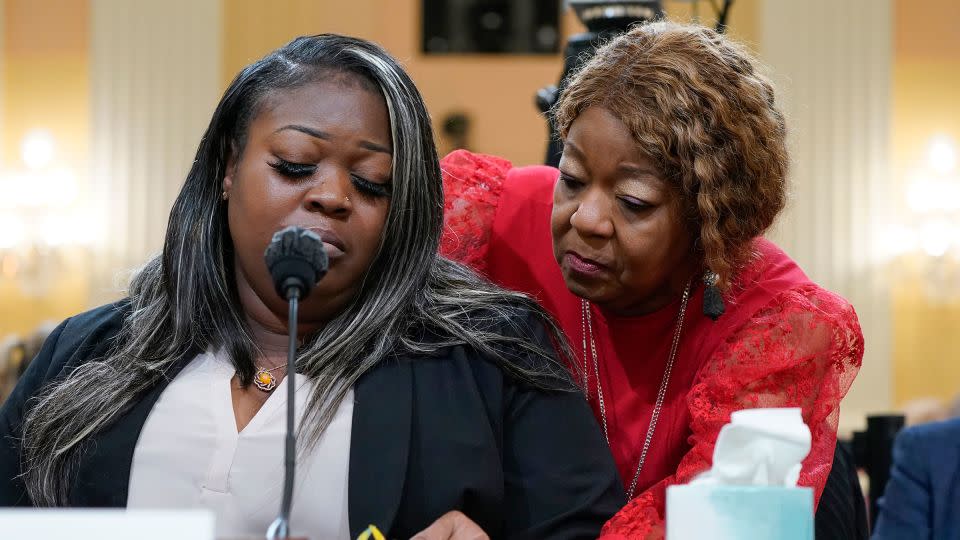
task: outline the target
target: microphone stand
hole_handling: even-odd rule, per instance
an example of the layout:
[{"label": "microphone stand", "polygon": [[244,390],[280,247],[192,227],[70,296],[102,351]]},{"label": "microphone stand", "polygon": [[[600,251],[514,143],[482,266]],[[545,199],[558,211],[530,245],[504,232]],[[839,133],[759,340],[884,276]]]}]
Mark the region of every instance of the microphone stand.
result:
[{"label": "microphone stand", "polygon": [[265,261],[279,296],[288,302],[288,357],[286,375],[287,386],[286,429],[284,463],[284,479],[282,501],[279,515],[270,525],[266,534],[266,540],[289,539],[291,534],[290,520],[295,474],[296,450],[295,415],[295,385],[297,352],[298,310],[300,300],[307,297],[312,289],[328,270],[328,260],[320,235],[293,225],[275,233],[265,253]]},{"label": "microphone stand", "polygon": [[298,306],[300,292],[297,287],[287,287],[287,299],[289,303],[288,320],[288,331],[289,337],[287,371],[286,379],[287,385],[286,435],[285,440],[284,485],[280,513],[268,529],[266,539],[272,540],[289,538],[290,530],[290,515],[295,473],[295,464],[296,442],[294,422],[295,414],[295,384],[296,366]]}]

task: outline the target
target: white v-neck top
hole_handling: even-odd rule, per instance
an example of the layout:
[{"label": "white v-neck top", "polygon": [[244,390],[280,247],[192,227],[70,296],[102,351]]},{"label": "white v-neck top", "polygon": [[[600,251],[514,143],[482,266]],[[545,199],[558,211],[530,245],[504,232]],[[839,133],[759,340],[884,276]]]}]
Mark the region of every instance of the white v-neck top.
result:
[{"label": "white v-neck top", "polygon": [[[208,508],[216,514],[216,537],[223,538],[247,536],[261,538],[278,513],[282,495],[287,377],[283,379],[248,425],[238,434],[229,385],[235,369],[223,353],[203,353],[194,358],[165,389],[149,414],[135,448],[129,484],[128,508]],[[354,397],[352,389],[337,411],[333,420],[317,445],[297,460],[295,487],[291,515],[292,532],[296,535],[316,539],[349,539],[348,494],[349,455]],[[296,374],[297,425],[315,384],[305,376]]]}]

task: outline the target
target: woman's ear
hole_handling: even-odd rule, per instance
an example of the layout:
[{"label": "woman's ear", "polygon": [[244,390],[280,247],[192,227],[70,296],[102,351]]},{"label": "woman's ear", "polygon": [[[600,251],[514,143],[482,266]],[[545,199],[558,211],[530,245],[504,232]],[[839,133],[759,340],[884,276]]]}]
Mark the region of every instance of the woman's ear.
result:
[{"label": "woman's ear", "polygon": [[233,180],[236,170],[236,152],[231,147],[231,151],[226,163],[225,173],[222,182],[222,188],[223,192],[222,196],[223,200],[227,200],[229,197],[229,193],[232,188]]}]

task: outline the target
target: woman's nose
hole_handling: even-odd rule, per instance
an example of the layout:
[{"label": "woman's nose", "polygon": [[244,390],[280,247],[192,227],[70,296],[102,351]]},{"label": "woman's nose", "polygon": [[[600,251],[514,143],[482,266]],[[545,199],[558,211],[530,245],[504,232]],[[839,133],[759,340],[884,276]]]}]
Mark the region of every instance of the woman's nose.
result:
[{"label": "woman's nose", "polygon": [[303,202],[304,206],[308,211],[322,213],[332,217],[344,217],[352,211],[352,202],[350,198],[352,188],[348,171],[318,171],[318,179],[305,194]]},{"label": "woman's nose", "polygon": [[570,224],[581,236],[611,237],[614,231],[611,213],[613,206],[605,195],[594,190],[588,190],[583,194],[578,202],[577,208],[570,218]]}]

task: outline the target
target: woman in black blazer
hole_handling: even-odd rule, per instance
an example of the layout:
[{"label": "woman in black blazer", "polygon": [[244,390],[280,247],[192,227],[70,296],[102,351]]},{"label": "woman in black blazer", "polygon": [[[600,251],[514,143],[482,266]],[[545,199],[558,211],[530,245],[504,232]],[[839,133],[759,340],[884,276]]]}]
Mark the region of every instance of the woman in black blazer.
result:
[{"label": "woman in black blazer", "polygon": [[[231,84],[215,112],[169,220],[163,254],[147,264],[132,281],[128,299],[67,319],[51,336],[0,413],[0,505],[69,506],[127,506],[134,497],[181,499],[195,487],[185,471],[219,460],[225,463],[222,486],[212,499],[207,484],[197,482],[198,501],[212,501],[218,516],[235,516],[241,525],[217,523],[234,532],[261,534],[266,523],[229,505],[254,500],[277,509],[276,485],[252,485],[218,443],[196,421],[220,388],[230,397],[236,437],[263,425],[251,423],[286,377],[286,304],[275,291],[262,255],[274,231],[294,224],[317,232],[331,261],[329,272],[301,304],[297,384],[307,385],[310,399],[303,411],[298,458],[309,465],[318,448],[335,458],[316,465],[347,478],[348,494],[325,482],[305,480],[295,496],[293,529],[313,513],[345,514],[340,536],[354,537],[372,523],[392,537],[410,537],[450,510],[460,510],[494,538],[590,538],[625,501],[615,467],[586,403],[553,350],[563,342],[552,322],[531,299],[490,286],[463,268],[437,255],[443,208],[441,177],[428,116],[418,91],[397,63],[379,47],[358,39],[323,35],[298,39],[244,69]],[[220,387],[201,363],[221,359],[230,371]],[[151,454],[150,444],[161,444],[188,457],[178,461]],[[275,454],[253,444],[254,457],[280,462],[280,442]],[[333,425],[349,433],[348,442],[324,436]],[[139,476],[161,480],[146,490]]]}]

